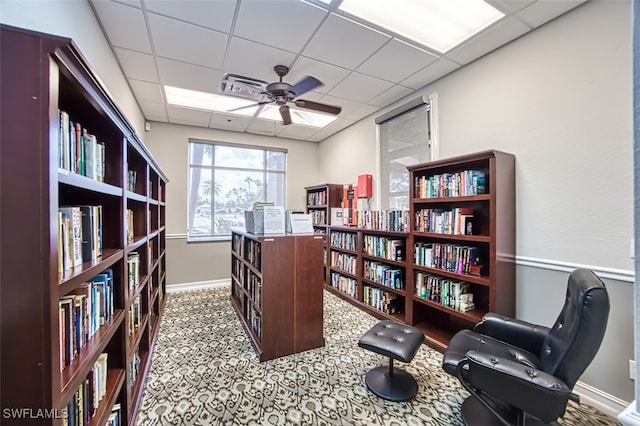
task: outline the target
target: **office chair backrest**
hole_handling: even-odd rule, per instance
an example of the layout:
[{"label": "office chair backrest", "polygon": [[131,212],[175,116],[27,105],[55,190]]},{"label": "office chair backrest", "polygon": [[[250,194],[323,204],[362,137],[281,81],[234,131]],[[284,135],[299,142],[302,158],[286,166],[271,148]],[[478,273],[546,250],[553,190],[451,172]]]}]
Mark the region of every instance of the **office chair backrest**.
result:
[{"label": "office chair backrest", "polygon": [[561,379],[572,389],[580,376],[592,361],[600,346],[606,329],[610,307],[608,294],[604,284],[590,269],[576,269],[570,275],[568,280],[565,304],[550,332],[545,340],[540,356],[541,366],[544,371]]}]

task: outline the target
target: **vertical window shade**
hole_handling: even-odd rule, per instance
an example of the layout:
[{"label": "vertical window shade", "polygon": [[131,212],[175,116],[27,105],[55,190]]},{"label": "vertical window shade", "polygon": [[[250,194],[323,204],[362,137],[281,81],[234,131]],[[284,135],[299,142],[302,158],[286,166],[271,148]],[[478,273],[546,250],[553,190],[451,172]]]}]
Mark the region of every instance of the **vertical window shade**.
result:
[{"label": "vertical window shade", "polygon": [[423,163],[431,160],[430,129],[430,118],[431,108],[429,103],[414,108],[379,123],[380,169],[380,202],[381,209],[409,210],[409,177],[407,166]]}]

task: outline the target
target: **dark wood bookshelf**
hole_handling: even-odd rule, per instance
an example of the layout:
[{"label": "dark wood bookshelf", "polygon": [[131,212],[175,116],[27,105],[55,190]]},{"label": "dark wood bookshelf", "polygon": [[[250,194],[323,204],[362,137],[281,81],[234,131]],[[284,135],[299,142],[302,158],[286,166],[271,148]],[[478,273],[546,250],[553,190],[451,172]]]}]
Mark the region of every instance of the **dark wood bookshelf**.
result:
[{"label": "dark wood bookshelf", "polygon": [[[166,292],[165,198],[167,178],[72,40],[0,24],[0,84],[3,91],[0,106],[0,166],[2,173],[0,184],[0,201],[3,205],[0,221],[0,319],[2,330],[0,352],[0,405],[5,409],[31,409],[58,414],[50,417],[3,419],[9,424],[61,425],[61,417],[102,354],[107,353],[105,381],[106,391],[87,424],[104,426],[115,404],[120,404],[122,424],[133,425],[141,399]],[[91,321],[94,335],[87,334],[86,341],[66,367],[63,362],[66,341],[61,304],[63,298],[85,303],[87,298],[76,297],[93,279],[109,269],[112,275],[112,290],[106,292],[113,301],[112,313],[101,326],[98,319]],[[95,250],[98,254],[66,268],[61,254],[66,250],[58,208],[64,206],[101,206],[101,215],[96,218],[95,230],[101,241]],[[135,251],[140,254],[139,285],[129,294],[127,254]],[[128,334],[129,309],[136,294],[141,296],[141,323],[134,337]],[[68,158],[73,143],[63,115],[78,125],[78,163]],[[134,208],[135,242],[129,246],[126,240],[126,208]],[[133,381],[130,368],[136,349],[140,354],[139,372]],[[136,186],[129,191],[126,178],[130,169],[137,171]]]},{"label": "dark wood bookshelf", "polygon": [[[232,230],[232,272],[239,268],[237,273],[233,273],[231,302],[260,360],[264,361],[323,346],[323,267],[322,263],[323,237],[319,235],[294,235],[290,234],[268,235],[256,235],[240,230]],[[259,252],[259,259],[249,254]],[[253,251],[247,247],[254,247]]]}]

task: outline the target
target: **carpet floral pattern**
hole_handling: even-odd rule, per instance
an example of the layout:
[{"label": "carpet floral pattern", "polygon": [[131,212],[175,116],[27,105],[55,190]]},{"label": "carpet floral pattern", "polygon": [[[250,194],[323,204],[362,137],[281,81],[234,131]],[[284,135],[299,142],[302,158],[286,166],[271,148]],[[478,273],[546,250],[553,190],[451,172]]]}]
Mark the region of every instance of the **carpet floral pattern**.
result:
[{"label": "carpet floral pattern", "polygon": [[[324,334],[326,342],[324,347],[277,359],[260,363],[231,305],[229,287],[170,293],[167,300],[137,420],[137,426],[182,425],[463,425],[458,410],[467,394],[454,378],[441,370],[441,354],[423,344],[411,364],[395,363],[416,377],[419,387],[419,394],[409,402],[395,403],[383,400],[369,392],[364,383],[364,375],[372,367],[388,364],[388,359],[358,347],[357,339],[379,320],[326,291],[324,297]],[[588,406],[571,403],[560,425],[619,425],[616,420]]]}]

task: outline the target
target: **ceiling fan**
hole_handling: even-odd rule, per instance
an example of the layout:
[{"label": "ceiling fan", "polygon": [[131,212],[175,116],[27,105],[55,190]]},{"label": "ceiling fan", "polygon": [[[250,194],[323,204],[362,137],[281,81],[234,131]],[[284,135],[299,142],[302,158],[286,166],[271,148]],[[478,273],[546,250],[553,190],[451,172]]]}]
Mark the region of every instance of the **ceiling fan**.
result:
[{"label": "ceiling fan", "polygon": [[279,76],[279,81],[266,85],[265,90],[261,94],[266,100],[230,110],[230,112],[252,107],[259,106],[255,115],[258,115],[264,105],[273,103],[279,106],[279,110],[284,125],[288,125],[292,123],[290,110],[287,103],[291,103],[300,108],[322,112],[336,115],[341,112],[341,107],[300,99],[298,97],[324,84],[314,76],[307,76],[297,83],[293,85],[283,82],[283,77],[287,75],[289,71],[289,67],[282,65],[276,65],[274,68],[275,73]]}]

